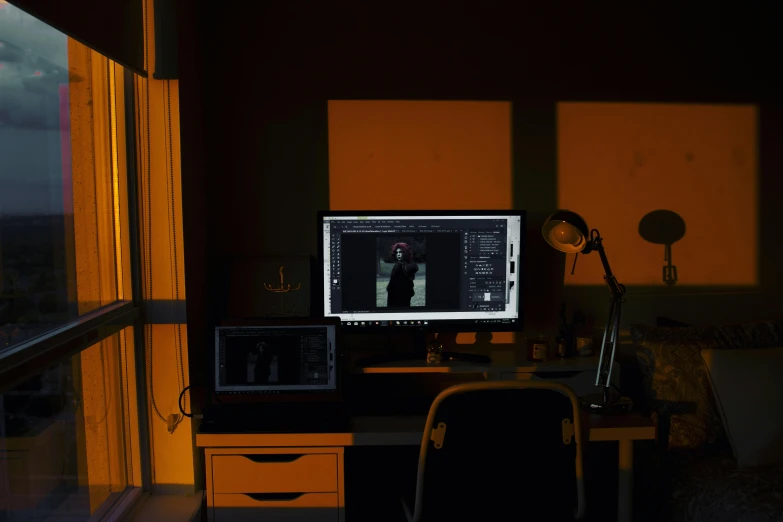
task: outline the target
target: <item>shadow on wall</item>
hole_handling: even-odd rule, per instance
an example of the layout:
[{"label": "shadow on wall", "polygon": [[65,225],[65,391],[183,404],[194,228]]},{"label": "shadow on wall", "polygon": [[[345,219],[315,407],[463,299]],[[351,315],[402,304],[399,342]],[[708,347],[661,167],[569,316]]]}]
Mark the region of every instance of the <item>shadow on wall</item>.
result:
[{"label": "shadow on wall", "polygon": [[[616,276],[627,288],[627,305],[623,310],[623,327],[636,323],[655,324],[656,317],[664,315],[688,324],[709,324],[783,317],[783,303],[779,298],[780,275],[773,267],[781,252],[779,242],[765,240],[775,236],[770,224],[777,221],[775,205],[764,204],[765,194],[772,193],[778,184],[776,163],[759,154],[765,131],[774,136],[754,105],[615,103],[579,103],[558,103],[557,127],[558,157],[558,207],[576,210],[606,238],[604,245]],[[599,259],[585,258],[573,276],[566,270],[562,297],[570,309],[584,309],[593,325],[602,326],[608,309],[608,291],[602,283],[603,272]],[[565,261],[570,269],[573,255]]]},{"label": "shadow on wall", "polygon": [[663,268],[663,282],[670,286],[676,284],[678,279],[677,267],[673,265],[672,256],[672,245],[684,237],[686,230],[686,224],[682,217],[675,212],[668,210],[656,210],[646,214],[639,222],[639,235],[648,242],[664,246],[664,260],[667,264]]},{"label": "shadow on wall", "polygon": [[[618,279],[627,286],[660,286],[663,291],[676,286],[754,288],[759,286],[759,261],[761,256],[758,232],[761,221],[758,194],[761,183],[758,156],[758,110],[750,105],[658,104],[642,103],[558,103],[558,207],[577,211],[592,228],[598,228],[605,239],[604,246]],[[603,272],[599,262],[585,262],[573,276],[566,275],[565,285],[593,285],[602,280]],[[660,244],[664,246],[664,257],[677,241],[677,270],[667,270],[667,278],[662,281]]]}]

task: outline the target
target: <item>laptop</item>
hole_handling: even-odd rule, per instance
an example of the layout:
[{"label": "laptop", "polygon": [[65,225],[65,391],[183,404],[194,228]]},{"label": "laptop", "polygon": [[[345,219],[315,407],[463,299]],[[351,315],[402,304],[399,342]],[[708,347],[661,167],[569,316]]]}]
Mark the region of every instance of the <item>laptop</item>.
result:
[{"label": "laptop", "polygon": [[248,320],[225,323],[215,328],[214,351],[214,404],[205,411],[201,432],[241,433],[256,432],[344,432],[348,430],[348,416],[341,395],[341,355],[338,344],[339,321],[327,319],[290,319],[269,321]]}]

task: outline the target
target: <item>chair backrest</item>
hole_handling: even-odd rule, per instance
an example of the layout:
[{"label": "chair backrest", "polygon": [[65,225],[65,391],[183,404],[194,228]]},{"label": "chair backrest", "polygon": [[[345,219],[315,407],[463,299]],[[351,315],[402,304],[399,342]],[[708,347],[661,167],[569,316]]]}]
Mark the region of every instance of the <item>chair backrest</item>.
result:
[{"label": "chair backrest", "polygon": [[460,384],[446,389],[437,396],[430,408],[420,452],[413,520],[419,522],[458,520],[566,520],[582,517],[585,505],[581,450],[581,429],[577,399],[573,392],[563,384],[537,381],[508,381]]}]

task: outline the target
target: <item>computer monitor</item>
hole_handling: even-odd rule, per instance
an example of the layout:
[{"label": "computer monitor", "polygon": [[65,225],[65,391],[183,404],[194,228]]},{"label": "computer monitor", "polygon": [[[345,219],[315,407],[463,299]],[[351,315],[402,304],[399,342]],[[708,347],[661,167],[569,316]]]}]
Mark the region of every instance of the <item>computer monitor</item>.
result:
[{"label": "computer monitor", "polygon": [[338,390],[337,324],[306,324],[266,325],[239,325],[219,326],[215,328],[215,391],[217,395],[252,396],[279,396],[283,399],[303,394],[335,394]]},{"label": "computer monitor", "polygon": [[521,305],[521,264],[524,254],[525,211],[327,211],[318,213],[322,275],[324,317],[338,317],[344,330],[403,328],[433,331],[519,331],[523,321]]}]

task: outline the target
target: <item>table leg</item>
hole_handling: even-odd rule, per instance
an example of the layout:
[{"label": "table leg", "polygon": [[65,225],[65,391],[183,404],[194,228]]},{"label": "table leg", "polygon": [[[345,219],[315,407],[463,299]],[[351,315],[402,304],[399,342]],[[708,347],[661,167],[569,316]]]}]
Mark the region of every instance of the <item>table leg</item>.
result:
[{"label": "table leg", "polygon": [[618,522],[632,522],[633,468],[633,440],[625,439],[619,439],[619,461],[618,492]]}]

